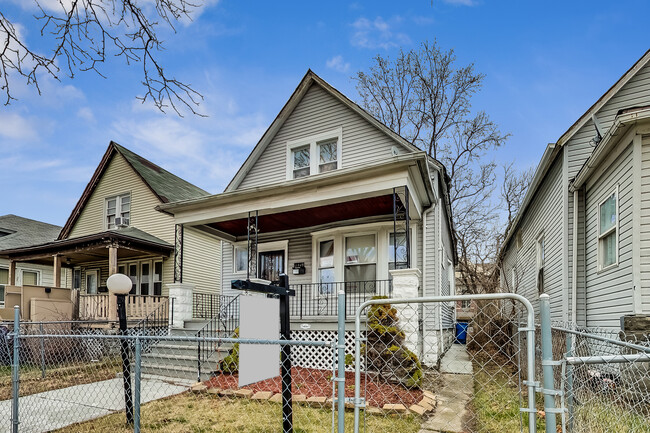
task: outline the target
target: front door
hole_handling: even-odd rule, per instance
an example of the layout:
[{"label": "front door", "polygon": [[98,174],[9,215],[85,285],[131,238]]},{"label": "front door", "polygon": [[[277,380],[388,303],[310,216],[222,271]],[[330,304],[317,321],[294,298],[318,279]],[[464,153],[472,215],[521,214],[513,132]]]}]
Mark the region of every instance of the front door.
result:
[{"label": "front door", "polygon": [[98,284],[98,271],[96,270],[87,270],[86,273],[86,293],[89,294],[97,294]]},{"label": "front door", "polygon": [[280,250],[278,251],[268,251],[259,253],[259,275],[262,279],[271,281],[273,283],[278,283],[280,274],[284,272],[284,250]]}]

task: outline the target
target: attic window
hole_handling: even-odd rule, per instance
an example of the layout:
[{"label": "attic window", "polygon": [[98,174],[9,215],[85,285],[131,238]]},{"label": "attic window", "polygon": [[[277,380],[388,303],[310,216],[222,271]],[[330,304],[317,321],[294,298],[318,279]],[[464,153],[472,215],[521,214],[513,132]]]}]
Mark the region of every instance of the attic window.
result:
[{"label": "attic window", "polygon": [[342,127],[338,129],[297,140],[287,142],[287,180],[296,179],[308,176],[331,171],[341,168],[341,157],[342,153],[341,149]]},{"label": "attic window", "polygon": [[129,225],[130,215],[130,195],[129,193],[121,195],[106,198],[106,216],[105,220],[107,229],[113,229],[119,226]]}]

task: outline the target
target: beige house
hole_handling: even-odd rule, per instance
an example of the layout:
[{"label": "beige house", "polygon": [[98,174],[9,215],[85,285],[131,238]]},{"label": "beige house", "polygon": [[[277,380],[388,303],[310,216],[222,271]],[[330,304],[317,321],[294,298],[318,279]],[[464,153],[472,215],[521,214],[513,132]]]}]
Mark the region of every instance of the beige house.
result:
[{"label": "beige house", "polygon": [[0,256],[8,261],[7,283],[14,286],[17,282],[17,268],[41,266],[51,270],[49,279],[36,280],[37,284],[47,281],[51,286],[79,290],[78,318],[83,319],[102,319],[112,317],[114,310],[106,289],[106,281],[109,275],[118,272],[128,275],[134,281],[128,304],[129,316],[133,318],[145,316],[168,302],[169,287],[176,283],[192,284],[197,294],[218,295],[220,288],[220,257],[221,241],[212,235],[195,228],[177,226],[169,213],[158,210],[159,206],[169,202],[200,198],[209,194],[112,141],[95,172],[56,240],[0,251]]},{"label": "beige house", "polygon": [[[42,286],[52,286],[53,280],[53,269],[51,264],[47,265],[30,263],[11,263],[6,259],[0,258],[0,319],[5,320],[13,319],[13,305],[21,305],[24,312],[28,314],[33,298],[35,305],[52,304],[51,300],[55,299],[56,308],[46,308],[50,311],[42,311],[36,316],[52,318],[59,316],[69,309],[69,305],[64,307],[63,304],[70,304],[70,291],[59,291],[50,289],[47,293]],[[18,216],[9,214],[0,216],[0,249],[17,248],[55,240],[60,232],[62,227]],[[10,272],[12,273],[14,285],[9,286]]]}]

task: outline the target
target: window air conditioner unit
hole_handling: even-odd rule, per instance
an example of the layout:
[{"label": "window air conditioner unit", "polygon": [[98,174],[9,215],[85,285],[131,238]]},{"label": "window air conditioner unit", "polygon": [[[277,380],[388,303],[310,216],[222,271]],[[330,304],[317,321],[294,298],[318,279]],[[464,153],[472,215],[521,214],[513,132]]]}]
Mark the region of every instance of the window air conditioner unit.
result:
[{"label": "window air conditioner unit", "polygon": [[116,217],[115,220],[115,226],[119,228],[129,227],[129,218],[120,217]]}]

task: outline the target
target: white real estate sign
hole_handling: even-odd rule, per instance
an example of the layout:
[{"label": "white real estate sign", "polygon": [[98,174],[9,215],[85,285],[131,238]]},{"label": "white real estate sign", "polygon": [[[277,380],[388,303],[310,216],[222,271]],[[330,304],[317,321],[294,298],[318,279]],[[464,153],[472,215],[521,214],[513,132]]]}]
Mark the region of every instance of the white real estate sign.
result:
[{"label": "white real estate sign", "polygon": [[[279,300],[260,296],[240,296],[240,339],[280,340]],[[265,344],[240,344],[239,355],[239,387],[278,376],[280,360],[280,346]]]}]

